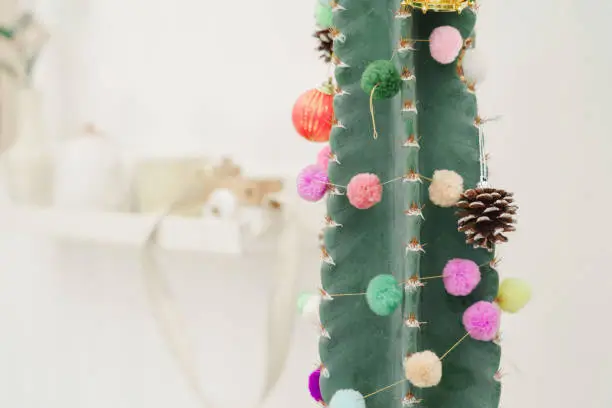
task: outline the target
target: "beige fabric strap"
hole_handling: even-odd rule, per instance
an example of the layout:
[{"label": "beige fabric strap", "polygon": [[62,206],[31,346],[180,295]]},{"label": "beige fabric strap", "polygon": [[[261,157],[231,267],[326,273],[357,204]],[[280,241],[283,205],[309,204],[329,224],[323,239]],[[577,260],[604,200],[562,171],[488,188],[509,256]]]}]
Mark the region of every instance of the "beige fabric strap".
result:
[{"label": "beige fabric strap", "polygon": [[[293,325],[295,317],[294,307],[296,296],[299,261],[298,236],[296,221],[297,217],[290,217],[290,207],[282,210],[283,218],[281,234],[279,240],[277,262],[273,277],[274,286],[268,306],[266,338],[266,366],[264,376],[265,382],[256,407],[263,405],[281,376],[289,351]],[[213,406],[207,399],[201,385],[202,381],[196,365],[196,354],[187,335],[186,323],[177,307],[165,278],[159,269],[154,256],[156,237],[159,227],[168,214],[177,206],[189,199],[188,195],[177,201],[156,222],[145,242],[142,254],[143,275],[153,313],[165,341],[183,374],[189,386],[197,398],[202,408],[212,408]]]}]

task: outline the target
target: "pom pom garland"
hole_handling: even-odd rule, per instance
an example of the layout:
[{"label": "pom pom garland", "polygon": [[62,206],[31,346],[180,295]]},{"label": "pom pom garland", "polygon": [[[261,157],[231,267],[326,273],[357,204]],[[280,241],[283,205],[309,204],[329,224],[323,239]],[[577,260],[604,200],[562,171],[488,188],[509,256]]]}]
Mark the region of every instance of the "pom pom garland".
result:
[{"label": "pom pom garland", "polygon": [[410,355],[404,362],[405,376],[414,386],[421,388],[427,388],[436,386],[440,383],[442,376],[442,362],[434,352],[427,350]]},{"label": "pom pom garland", "polygon": [[347,186],[346,194],[349,201],[356,209],[369,209],[382,200],[382,185],[379,179],[375,174],[365,173],[361,173],[356,175],[352,178]]},{"label": "pom pom garland", "polygon": [[326,172],[327,172],[329,164],[331,152],[331,148],[329,145],[325,145],[319,152],[317,156],[317,165]]},{"label": "pom pom garland", "polygon": [[500,324],[501,312],[499,308],[496,304],[484,301],[479,301],[468,308],[463,315],[463,324],[470,337],[476,340],[483,341],[490,341],[495,338],[499,330]]},{"label": "pom pom garland", "polygon": [[325,171],[317,165],[309,165],[300,172],[297,178],[297,189],[299,196],[308,201],[315,202],[321,200],[324,196],[328,189],[329,180]]},{"label": "pom pom garland", "polygon": [[512,313],[516,313],[522,309],[531,299],[531,289],[528,283],[523,280],[515,278],[508,278],[503,280],[500,286],[496,301],[500,308],[505,312]]},{"label": "pom pom garland", "polygon": [[[298,132],[310,141],[328,141],[331,129],[351,140],[351,147],[336,139],[333,150],[341,156],[342,164],[327,145],[317,153],[316,164],[303,169],[298,180],[298,193],[308,201],[317,201],[330,193],[325,233],[319,235],[322,262],[320,295],[301,298],[297,306],[321,328],[320,352],[325,364],[309,374],[308,388],[314,401],[330,408],[364,408],[368,405],[387,404],[420,405],[422,398],[435,405],[426,389],[439,386],[434,397],[439,402],[457,400],[457,389],[467,403],[484,399],[497,404],[499,395],[490,395],[489,381],[466,386],[466,378],[484,372],[490,381],[498,380],[499,348],[484,343],[488,355],[473,357],[469,348],[480,343],[465,344],[461,353],[460,344],[472,340],[497,343],[502,311],[517,312],[530,300],[530,288],[523,282],[502,282],[496,296],[497,276],[493,272],[494,287],[479,283],[487,278],[487,268],[470,247],[494,251],[496,244],[507,241],[506,233],[513,230],[517,208],[510,192],[489,188],[484,132],[481,125],[487,121],[477,115],[476,85],[486,77],[482,57],[472,46],[477,0],[406,0],[394,8],[374,1],[366,11],[389,18],[369,20],[358,19],[362,11],[341,0],[318,0],[316,14],[319,46],[323,59],[333,62],[339,82],[328,99],[334,81],[301,101],[293,122]],[[470,7],[468,20],[452,23],[455,18],[436,17],[418,30],[390,36],[366,36],[360,41],[349,41],[357,30],[385,30],[393,18],[396,28],[417,11],[418,18],[430,11],[461,11]],[[387,378],[406,353],[406,330],[416,335],[424,324],[432,329],[423,339],[427,341],[403,359],[403,375]],[[421,116],[422,127],[417,126],[417,109],[433,106],[458,111],[443,124],[435,117]],[[380,128],[395,139],[368,143],[368,136],[378,139],[375,109],[381,107],[380,120],[393,125]],[[345,96],[354,94],[355,73],[368,100],[371,126],[367,122],[363,100]],[[359,339],[353,331],[341,330],[354,321],[366,322],[374,319]],[[430,205],[441,207],[433,225],[425,221],[424,242],[419,235]],[[398,234],[387,234],[378,227],[400,220],[402,225]],[[450,80],[455,85],[451,97],[435,87]],[[433,86],[415,89],[414,84],[420,72]],[[371,50],[393,50],[393,55],[374,56],[388,60],[372,60]],[[411,188],[408,197],[392,185],[396,181]],[[425,180],[429,182],[427,199],[418,194]],[[388,398],[369,398],[399,386]],[[455,350],[455,362],[462,361],[461,368],[445,360]],[[430,143],[419,144],[421,131],[431,138]],[[438,284],[427,286],[429,279],[441,279],[445,290]],[[312,188],[325,175],[323,191]],[[419,164],[419,154],[431,163],[424,168]],[[371,243],[385,235],[382,249]],[[443,245],[433,242],[442,235],[449,236]],[[404,310],[409,298],[416,302],[415,307]],[[351,159],[344,149],[362,153]],[[333,113],[332,98],[343,112]],[[356,371],[351,361],[365,359]],[[436,248],[425,253],[425,241]],[[378,206],[385,188],[386,202]],[[402,125],[404,137],[394,133]],[[430,52],[419,50],[424,41]],[[458,221],[454,233],[452,212]],[[411,151],[398,157],[398,149]],[[397,106],[385,102],[400,99]],[[449,295],[468,298],[452,300]],[[359,239],[362,234],[369,234],[367,240]],[[382,167],[394,173],[376,171]],[[364,297],[370,311],[364,311]],[[463,234],[468,248],[460,241]]]},{"label": "pom pom garland", "polygon": [[460,175],[453,171],[447,170],[436,170],[433,175],[432,181],[429,187],[429,199],[436,205],[443,207],[450,207],[455,205],[459,201],[464,190],[463,183],[463,179]]},{"label": "pom pom garland", "polygon": [[318,402],[322,402],[323,400],[320,387],[320,382],[321,370],[322,369],[318,368],[309,375],[308,385],[310,394],[313,399]]},{"label": "pom pom garland", "polygon": [[361,87],[368,95],[372,94],[373,99],[387,99],[393,97],[399,92],[402,82],[401,76],[399,72],[392,61],[386,60],[378,60],[369,64],[362,75],[361,82]]},{"label": "pom pom garland", "polygon": [[402,299],[403,292],[394,276],[386,274],[384,275],[379,275],[372,279],[369,284],[366,293],[366,299],[369,307],[376,315],[383,316],[389,316],[398,307]]},{"label": "pom pom garland", "polygon": [[450,294],[456,296],[465,296],[470,294],[477,286],[481,279],[481,275],[479,267],[475,262],[465,259],[451,259],[446,265],[443,270],[443,280],[446,291]]},{"label": "pom pom garland", "polygon": [[459,31],[455,27],[449,26],[440,26],[433,30],[429,38],[430,53],[433,59],[439,63],[444,65],[452,63],[458,56],[463,46],[463,40]]},{"label": "pom pom garland", "polygon": [[329,408],[366,408],[365,400],[362,394],[355,390],[349,389],[343,389],[337,391],[332,397],[329,403]]}]

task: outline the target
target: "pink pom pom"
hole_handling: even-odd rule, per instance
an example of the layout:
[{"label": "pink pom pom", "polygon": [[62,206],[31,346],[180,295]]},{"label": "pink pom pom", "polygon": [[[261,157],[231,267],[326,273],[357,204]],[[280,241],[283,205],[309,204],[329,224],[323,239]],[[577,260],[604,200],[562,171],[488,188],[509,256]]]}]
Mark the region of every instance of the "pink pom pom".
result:
[{"label": "pink pom pom", "polygon": [[466,330],[473,339],[483,341],[490,341],[494,339],[499,331],[501,312],[498,306],[492,303],[484,301],[479,301],[468,308],[463,315],[463,324]]},{"label": "pink pom pom", "polygon": [[440,26],[433,30],[429,39],[430,51],[432,58],[441,64],[450,64],[457,58],[463,46],[463,40],[459,31],[455,28],[451,26]]},{"label": "pink pom pom", "polygon": [[446,291],[450,294],[456,296],[465,296],[470,294],[475,288],[481,280],[481,275],[479,267],[475,262],[465,259],[451,259],[445,266],[443,270],[443,280]]},{"label": "pink pom pom", "polygon": [[326,172],[327,172],[329,164],[331,153],[331,148],[328,144],[322,148],[318,154],[317,159],[317,164]]},{"label": "pink pom pom", "polygon": [[374,174],[365,173],[361,173],[354,176],[350,181],[347,187],[347,196],[351,204],[358,209],[369,209],[382,200],[382,186],[378,177]]},{"label": "pink pom pom", "polygon": [[300,172],[297,178],[297,189],[299,196],[308,201],[316,202],[323,198],[328,188],[329,179],[325,171],[324,171],[317,165],[309,165]]}]

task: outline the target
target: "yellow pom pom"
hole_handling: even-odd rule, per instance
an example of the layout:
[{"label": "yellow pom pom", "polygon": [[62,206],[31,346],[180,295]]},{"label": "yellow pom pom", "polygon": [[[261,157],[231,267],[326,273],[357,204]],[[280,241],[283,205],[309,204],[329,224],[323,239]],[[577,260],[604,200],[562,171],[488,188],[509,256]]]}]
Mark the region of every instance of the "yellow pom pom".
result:
[{"label": "yellow pom pom", "polygon": [[523,280],[515,278],[507,278],[501,283],[496,301],[502,310],[509,313],[515,313],[522,309],[531,299],[531,289],[528,283]]}]

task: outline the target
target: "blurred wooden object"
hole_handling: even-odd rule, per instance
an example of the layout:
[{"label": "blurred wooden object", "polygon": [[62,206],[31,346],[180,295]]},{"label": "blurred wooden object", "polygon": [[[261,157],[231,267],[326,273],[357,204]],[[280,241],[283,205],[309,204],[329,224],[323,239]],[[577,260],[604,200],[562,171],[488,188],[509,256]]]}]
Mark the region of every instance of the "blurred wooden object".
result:
[{"label": "blurred wooden object", "polygon": [[229,159],[223,159],[219,165],[214,165],[204,159],[180,159],[149,159],[139,165],[136,171],[136,190],[139,211],[144,213],[164,211],[173,206],[172,214],[196,217],[201,216],[203,207],[213,192],[218,189],[228,189],[235,195],[240,206],[254,207],[269,206],[273,208],[279,208],[278,204],[270,200],[270,195],[281,191],[283,186],[281,179],[264,179],[250,178],[243,175],[241,169]]}]

